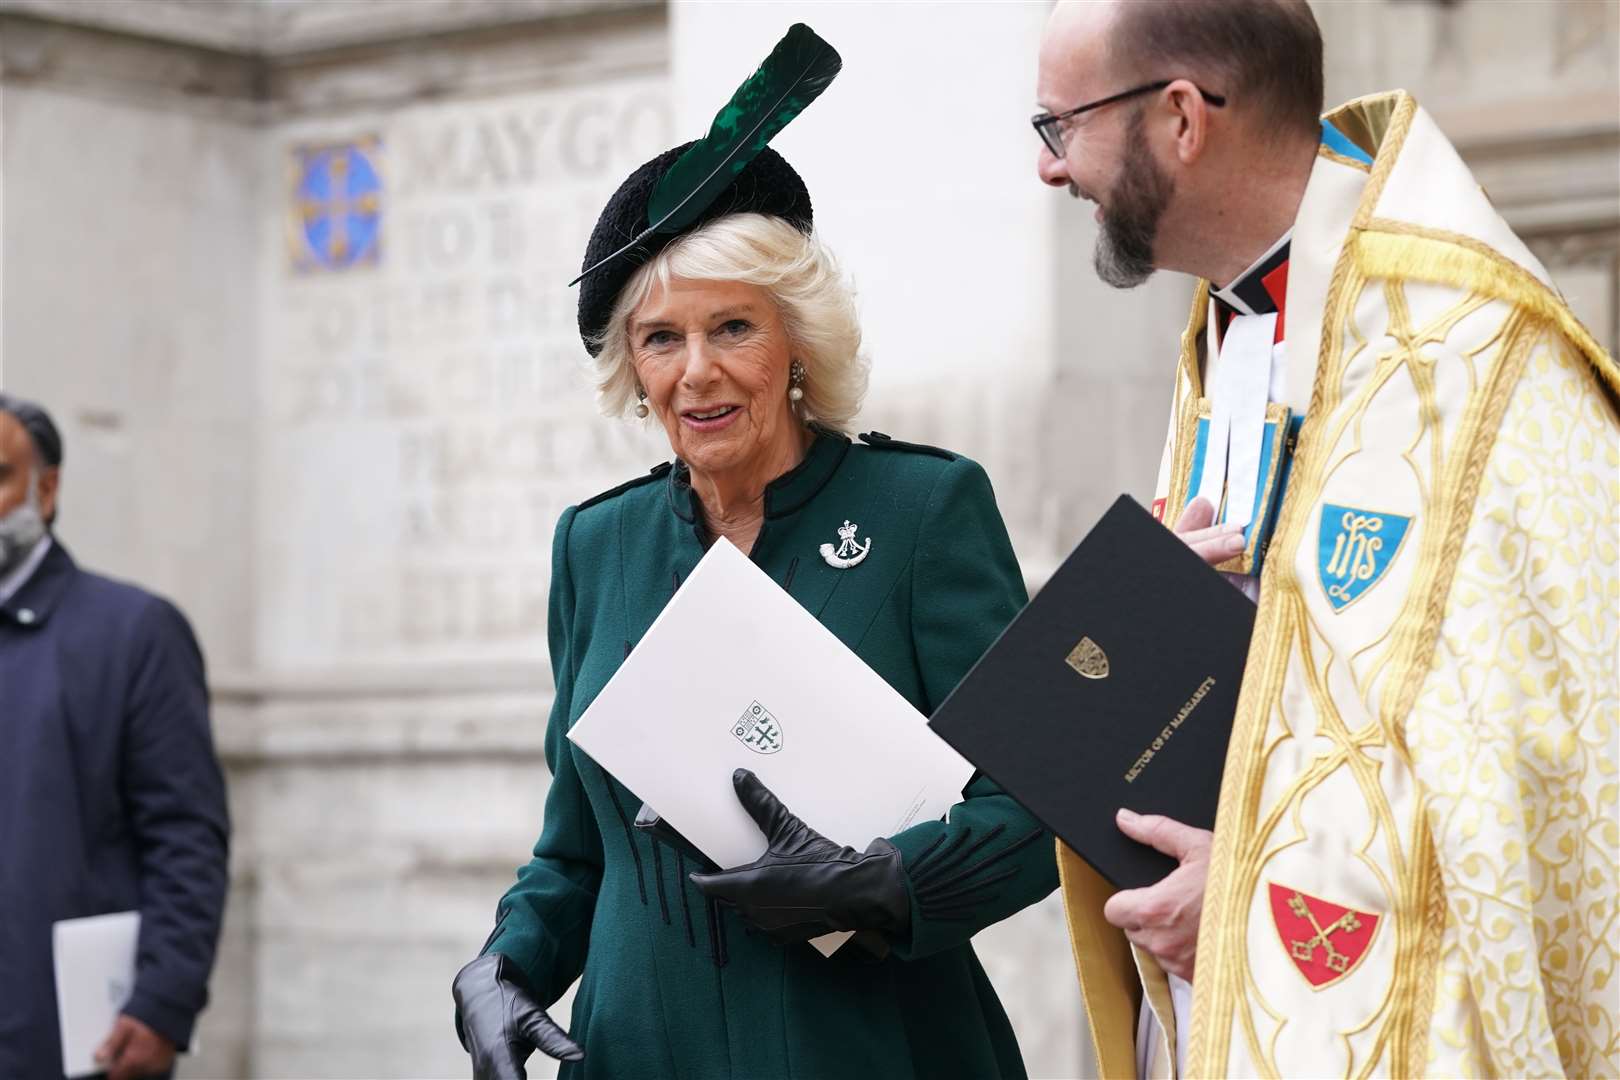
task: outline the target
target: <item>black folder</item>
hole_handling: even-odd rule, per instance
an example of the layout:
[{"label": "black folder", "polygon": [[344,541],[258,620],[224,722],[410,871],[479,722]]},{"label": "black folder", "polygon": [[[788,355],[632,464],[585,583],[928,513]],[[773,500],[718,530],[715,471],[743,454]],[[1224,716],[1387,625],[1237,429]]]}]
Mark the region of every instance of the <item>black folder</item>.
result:
[{"label": "black folder", "polygon": [[1255,613],[1254,605],[1133,500],[1122,495],[936,711],[929,722],[937,733],[1046,825],[1117,888],[1153,885],[1176,867],[1175,860],[1124,836],[1114,821],[1118,808],[1167,815],[1197,827],[1213,828],[1224,762]]}]

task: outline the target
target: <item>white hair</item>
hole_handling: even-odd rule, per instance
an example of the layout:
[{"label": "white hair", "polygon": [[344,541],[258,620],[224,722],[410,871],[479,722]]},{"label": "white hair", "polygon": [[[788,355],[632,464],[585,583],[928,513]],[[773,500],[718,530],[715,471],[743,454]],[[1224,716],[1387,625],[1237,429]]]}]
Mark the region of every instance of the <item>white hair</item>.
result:
[{"label": "white hair", "polygon": [[853,290],[828,249],[814,235],[806,236],[786,220],[748,212],[723,216],[673,241],[631,278],[619,295],[608,323],[597,341],[602,348],[593,361],[598,405],[605,416],[624,417],[637,400],[637,382],[631,359],[629,320],[657,284],[667,288],[672,278],[745,282],[764,288],[784,321],[792,358],[804,366],[803,397],[794,407],[800,419],[843,431],[858,412],[867,387],[869,362],[860,352],[861,334]]}]

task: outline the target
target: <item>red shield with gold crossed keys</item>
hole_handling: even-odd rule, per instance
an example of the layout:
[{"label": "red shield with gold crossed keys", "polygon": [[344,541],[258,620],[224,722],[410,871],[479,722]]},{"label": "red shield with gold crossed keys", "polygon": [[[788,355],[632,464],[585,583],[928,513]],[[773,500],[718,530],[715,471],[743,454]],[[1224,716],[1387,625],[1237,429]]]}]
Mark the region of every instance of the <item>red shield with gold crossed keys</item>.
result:
[{"label": "red shield with gold crossed keys", "polygon": [[1301,974],[1314,989],[1321,989],[1337,982],[1353,971],[1365,956],[1375,935],[1381,916],[1344,907],[1276,883],[1269,883],[1271,913],[1283,947]]}]

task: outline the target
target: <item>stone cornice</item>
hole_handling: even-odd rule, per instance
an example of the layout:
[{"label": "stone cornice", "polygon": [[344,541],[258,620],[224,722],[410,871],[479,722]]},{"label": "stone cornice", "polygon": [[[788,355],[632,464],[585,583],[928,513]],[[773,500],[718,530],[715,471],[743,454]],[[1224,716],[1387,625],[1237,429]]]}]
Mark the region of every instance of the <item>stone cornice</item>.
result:
[{"label": "stone cornice", "polygon": [[400,760],[538,760],[542,756],[544,732],[553,694],[546,664],[535,663],[417,665],[292,673],[216,673],[210,685],[215,742],[222,760],[237,768],[289,762],[324,764]]},{"label": "stone cornice", "polygon": [[583,16],[622,14],[640,9],[662,8],[662,0],[209,0],[139,0],[0,0],[0,15],[18,15],[158,41],[262,58],[281,58],[336,48],[538,23],[554,23]]},{"label": "stone cornice", "polygon": [[1458,149],[1497,209],[1518,232],[1527,233],[1599,228],[1620,223],[1620,171],[1615,164],[1620,158],[1620,126],[1612,123],[1602,126],[1457,140]]},{"label": "stone cornice", "polygon": [[5,7],[0,9],[0,79],[5,85],[42,88],[136,102],[160,100],[215,111],[222,109],[252,112],[265,95],[265,67],[263,61],[233,53],[45,19]]},{"label": "stone cornice", "polygon": [[277,671],[224,669],[211,673],[210,694],[215,701],[254,707],[274,702],[332,703],[347,700],[415,699],[497,693],[551,693],[552,681],[544,659],[532,661],[497,661],[356,665],[319,669]]},{"label": "stone cornice", "polygon": [[277,118],[314,112],[325,114],[356,108],[384,107],[401,102],[491,95],[522,90],[599,82],[616,76],[667,71],[668,60],[667,28],[661,6],[639,5],[600,9],[561,23],[554,19],[515,25],[461,30],[424,48],[423,42],[380,41],[273,59],[266,68],[266,98]]},{"label": "stone cornice", "polygon": [[[533,89],[666,70],[668,47],[663,5],[640,1],[612,4],[591,0],[555,0],[549,3],[471,3],[455,18],[439,0],[375,0],[379,11],[421,13],[412,17],[360,19],[361,9],[343,4],[330,5],[341,17],[321,31],[284,29],[283,46],[270,51],[240,48],[249,20],[226,23],[203,18],[186,33],[163,32],[164,20],[124,13],[181,8],[204,13],[218,5],[88,0],[66,4],[44,0],[0,0],[0,82],[158,106],[273,120],[317,110],[324,113]],[[318,8],[299,1],[290,7],[309,14]]]},{"label": "stone cornice", "polygon": [[246,54],[259,51],[260,4],[235,0],[199,4],[185,0],[145,0],[139,3],[117,0],[0,0],[0,16],[17,16],[182,45]]}]

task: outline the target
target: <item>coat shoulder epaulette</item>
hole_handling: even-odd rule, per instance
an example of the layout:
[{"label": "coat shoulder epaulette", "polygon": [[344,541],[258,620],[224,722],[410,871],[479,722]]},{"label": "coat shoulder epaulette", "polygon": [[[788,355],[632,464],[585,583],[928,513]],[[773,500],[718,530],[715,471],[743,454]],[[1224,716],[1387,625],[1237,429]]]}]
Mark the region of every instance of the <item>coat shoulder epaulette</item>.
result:
[{"label": "coat shoulder epaulette", "polygon": [[664,462],[655,466],[645,475],[639,476],[598,494],[579,503],[575,509],[581,511],[606,501],[632,489],[651,483],[667,474],[673,466],[671,462]]},{"label": "coat shoulder epaulette", "polygon": [[951,461],[957,460],[959,455],[947,449],[930,445],[897,440],[882,432],[873,431],[859,434],[860,441],[874,449],[902,451],[928,455]]}]

